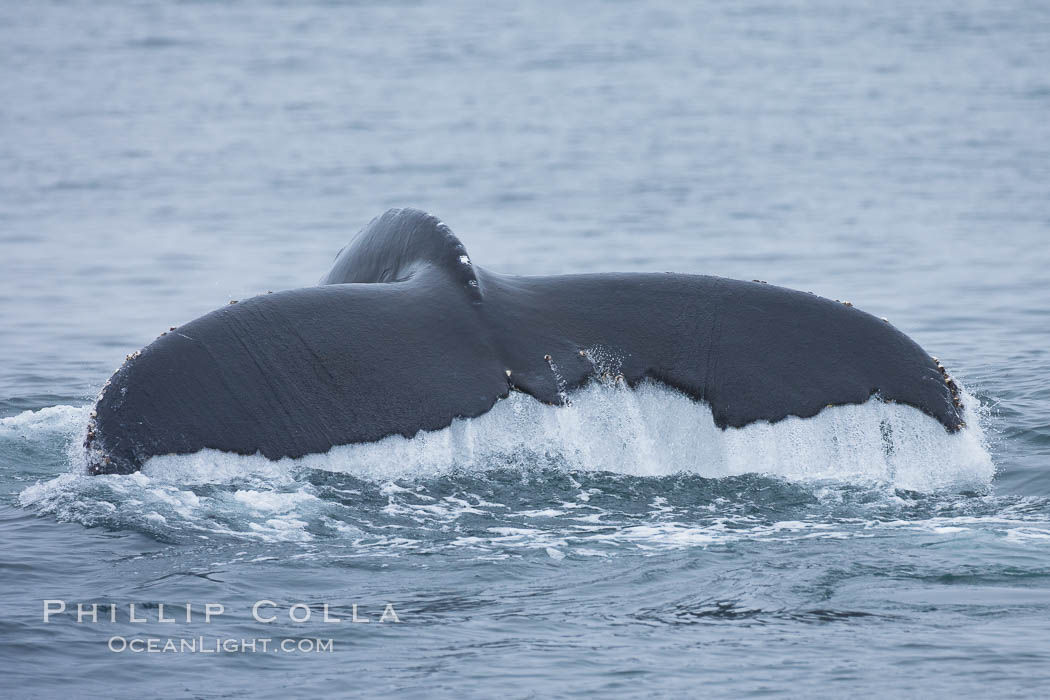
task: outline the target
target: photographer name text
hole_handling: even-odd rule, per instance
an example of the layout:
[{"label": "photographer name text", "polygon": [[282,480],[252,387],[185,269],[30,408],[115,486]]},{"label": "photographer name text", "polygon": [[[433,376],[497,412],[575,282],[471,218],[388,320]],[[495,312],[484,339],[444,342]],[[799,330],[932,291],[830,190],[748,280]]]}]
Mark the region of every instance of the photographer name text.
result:
[{"label": "photographer name text", "polygon": [[300,603],[285,605],[266,599],[255,601],[249,608],[228,610],[225,604],[215,602],[157,603],[93,603],[73,602],[56,599],[45,599],[43,603],[43,621],[48,624],[59,620],[72,621],[78,624],[130,623],[135,624],[212,624],[227,615],[239,614],[264,624],[280,622],[336,624],[343,623],[401,623],[393,604],[387,603],[380,609],[376,606],[367,608],[356,603],[338,606],[327,603],[314,604]]}]

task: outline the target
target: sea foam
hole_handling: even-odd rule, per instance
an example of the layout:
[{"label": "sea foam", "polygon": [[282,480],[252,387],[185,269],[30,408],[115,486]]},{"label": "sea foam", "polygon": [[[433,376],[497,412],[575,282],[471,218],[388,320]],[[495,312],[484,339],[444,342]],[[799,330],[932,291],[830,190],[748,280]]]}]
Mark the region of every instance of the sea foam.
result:
[{"label": "sea foam", "polygon": [[[759,474],[786,482],[808,483],[815,496],[839,493],[827,484],[871,487],[895,500],[897,492],[987,491],[995,472],[976,411],[968,410],[965,429],[950,434],[934,419],[913,408],[872,399],[859,405],[829,407],[813,418],[795,418],[722,430],[715,426],[709,407],[662,385],[649,383],[631,390],[619,384],[594,384],[571,394],[568,406],[549,406],[515,392],[478,418],[457,420],[445,429],[365,444],[336,447],[323,454],[273,461],[258,455],[242,456],[212,450],[154,457],[136,474],[88,476],[77,448],[89,409],[57,407],[0,420],[0,439],[17,436],[52,445],[68,439],[70,460],[67,472],[21,490],[19,504],[65,521],[110,528],[131,528],[159,538],[311,542],[317,537],[339,537],[361,548],[395,551],[399,536],[416,528],[443,528],[462,518],[482,518],[490,531],[456,542],[465,546],[478,537],[555,548],[573,532],[606,529],[616,509],[595,506],[590,495],[603,493],[580,473],[611,473],[617,479],[636,480],[680,474],[714,479]],[[758,526],[746,518],[739,524],[676,522],[664,499],[656,497],[650,506],[655,523],[623,526],[616,536],[680,544],[723,540],[745,524],[748,532]],[[549,480],[551,474],[564,474],[569,490],[545,492],[543,508],[518,501],[521,493],[487,496],[486,474],[510,471]],[[519,528],[552,519],[572,522],[535,538],[518,532],[497,533],[492,527]],[[458,485],[446,494],[438,484],[449,477]],[[623,484],[625,494],[649,488]],[[967,394],[966,406],[978,403]]]},{"label": "sea foam", "polygon": [[[325,453],[282,462],[378,480],[431,477],[454,470],[561,465],[568,469],[612,472],[636,476],[662,476],[683,472],[711,478],[757,473],[798,481],[881,482],[899,489],[921,491],[988,486],[995,472],[978,415],[968,408],[965,429],[950,434],[936,420],[909,406],[884,402],[875,397],[863,404],[828,407],[812,418],[789,417],[775,423],[759,422],[740,428],[718,429],[708,406],[660,384],[646,383],[634,388],[594,383],[572,394],[568,406],[550,406],[515,392],[478,418],[455,420],[449,427],[408,438],[394,436],[372,443],[335,447]],[[244,457],[206,450],[190,456],[159,456],[148,461],[143,471],[149,475],[178,474],[182,478],[211,480],[210,475],[265,471],[276,465],[259,456]],[[978,403],[971,395],[964,396],[967,407]]]},{"label": "sea foam", "polygon": [[[567,406],[550,406],[515,391],[480,417],[454,420],[450,427],[409,437],[393,436],[371,443],[334,447],[326,453],[273,461],[259,455],[243,456],[208,449],[189,455],[167,455],[150,458],[141,471],[146,476],[176,483],[220,483],[254,474],[271,479],[296,467],[344,473],[371,480],[427,478],[454,471],[557,466],[567,470],[604,471],[643,477],[685,473],[714,478],[756,473],[796,481],[831,480],[850,483],[883,483],[891,487],[922,492],[954,488],[988,487],[995,473],[973,396],[964,393],[966,428],[949,434],[938,421],[911,407],[872,398],[863,404],[832,406],[809,418],[789,417],[775,423],[760,421],[741,428],[718,429],[708,406],[661,384],[645,382],[632,390],[617,384],[593,383],[571,394]],[[54,407],[0,420],[0,430],[19,432],[38,430],[61,435],[75,435],[87,409]]]}]

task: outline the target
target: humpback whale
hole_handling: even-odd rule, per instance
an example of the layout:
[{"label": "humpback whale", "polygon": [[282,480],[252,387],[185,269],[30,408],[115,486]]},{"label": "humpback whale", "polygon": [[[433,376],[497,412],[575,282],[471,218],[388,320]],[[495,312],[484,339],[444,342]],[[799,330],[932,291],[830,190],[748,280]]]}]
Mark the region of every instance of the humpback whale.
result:
[{"label": "humpback whale", "polygon": [[938,361],[892,325],[851,305],[770,284],[699,275],[660,273],[608,273],[550,276],[507,276],[478,267],[449,227],[431,215],[413,209],[393,209],[372,220],[339,254],[317,286],[265,294],[230,304],[172,330],[129,357],[100,391],[84,440],[90,473],[131,473],[155,455],[193,453],[205,448],[277,459],[325,452],[336,446],[442,429],[457,418],[478,417],[514,390],[555,406],[567,403],[571,393],[604,372],[631,387],[647,381],[660,382],[709,405],[717,427],[727,429],[794,416],[811,418],[827,406],[863,403],[874,397],[915,407],[953,432],[963,426],[960,390]]}]

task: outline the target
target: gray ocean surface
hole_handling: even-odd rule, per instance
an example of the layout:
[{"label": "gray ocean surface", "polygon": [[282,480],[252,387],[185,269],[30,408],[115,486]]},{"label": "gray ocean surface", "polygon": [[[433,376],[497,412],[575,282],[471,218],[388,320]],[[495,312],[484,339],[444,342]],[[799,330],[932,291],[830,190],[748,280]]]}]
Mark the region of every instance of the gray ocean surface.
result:
[{"label": "gray ocean surface", "polygon": [[[560,3],[260,2],[0,2],[0,683],[4,697],[697,697],[1045,697],[1050,670],[1050,6],[1044,2],[596,2]],[[416,206],[440,216],[459,236],[478,265],[522,274],[669,270],[762,280],[843,300],[892,322],[942,361],[969,391],[972,419],[964,435],[950,436],[915,410],[872,403],[718,436],[702,407],[655,385],[636,394],[595,384],[564,410],[513,397],[485,417],[439,432],[284,463],[214,453],[161,459],[136,476],[84,477],[77,450],[94,396],[124,357],[166,330],[237,298],[314,283],[361,225],[390,206]],[[333,639],[333,651],[144,653],[109,650],[112,638]],[[117,603],[118,621],[76,622],[75,603]],[[66,600],[72,609],[43,623],[44,599]],[[273,600],[274,623],[253,620],[252,603]],[[288,619],[297,602],[313,607],[308,623]],[[226,612],[205,625],[206,602],[223,603]],[[389,602],[401,623],[378,621]],[[180,621],[158,622],[159,602]],[[129,603],[150,621],[129,622]]]}]

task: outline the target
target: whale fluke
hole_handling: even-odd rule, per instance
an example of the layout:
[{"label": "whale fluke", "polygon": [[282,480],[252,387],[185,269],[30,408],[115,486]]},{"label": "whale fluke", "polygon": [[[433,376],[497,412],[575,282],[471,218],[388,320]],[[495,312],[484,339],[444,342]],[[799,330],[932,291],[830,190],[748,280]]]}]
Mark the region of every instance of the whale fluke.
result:
[{"label": "whale fluke", "polygon": [[153,455],[195,452],[205,448],[277,458],[324,452],[332,447],[445,428],[457,417],[478,417],[514,389],[551,404],[564,404],[573,390],[598,377],[632,386],[647,380],[662,382],[710,405],[716,424],[723,429],[793,416],[811,417],[829,405],[862,403],[873,396],[916,407],[953,432],[962,425],[959,390],[936,361],[897,328],[854,307],[770,284],[684,274],[616,273],[538,277],[503,276],[477,266],[452,231],[433,216],[413,209],[396,209],[373,220],[341,252],[318,286],[257,296],[217,310],[167,333],[127,360],[101,391],[87,433],[89,464],[93,473],[134,471]]}]

